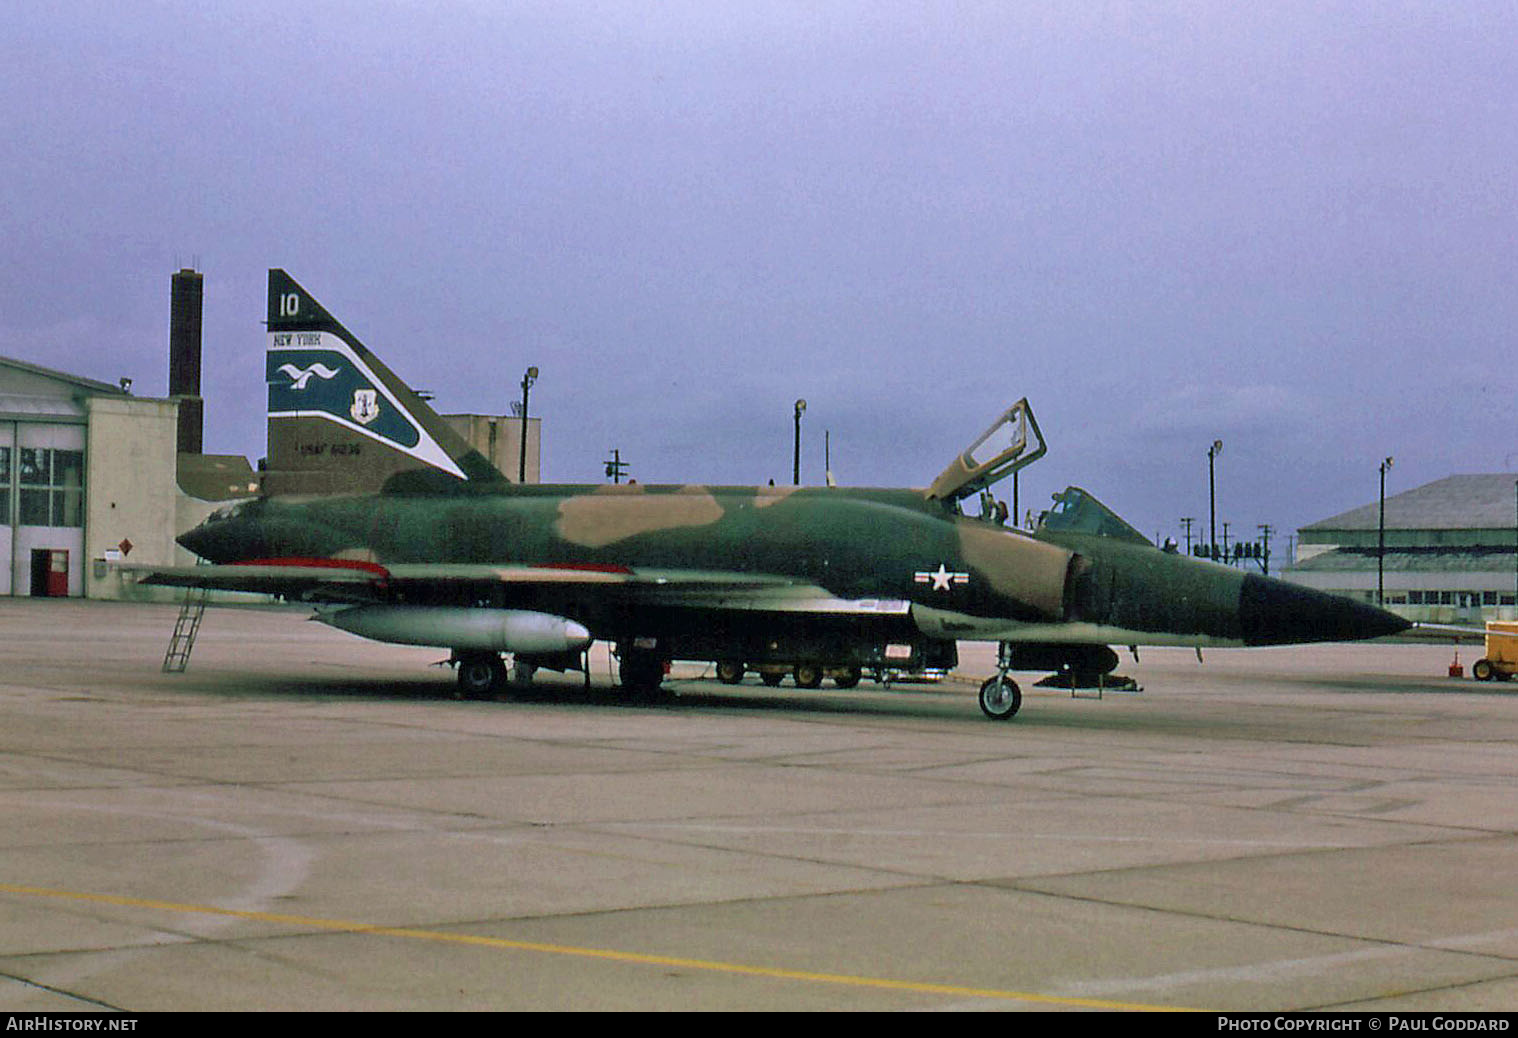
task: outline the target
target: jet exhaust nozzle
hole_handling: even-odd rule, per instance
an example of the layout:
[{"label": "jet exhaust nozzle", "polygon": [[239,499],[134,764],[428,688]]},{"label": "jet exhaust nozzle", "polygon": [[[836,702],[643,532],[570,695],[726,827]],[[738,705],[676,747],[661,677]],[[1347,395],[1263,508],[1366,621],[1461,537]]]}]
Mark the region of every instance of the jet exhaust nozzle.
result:
[{"label": "jet exhaust nozzle", "polygon": [[456,607],[367,605],[317,615],[319,621],[360,636],[388,643],[442,647],[463,650],[518,653],[533,655],[560,654],[582,650],[594,640],[585,626],[567,618],[537,611]]}]

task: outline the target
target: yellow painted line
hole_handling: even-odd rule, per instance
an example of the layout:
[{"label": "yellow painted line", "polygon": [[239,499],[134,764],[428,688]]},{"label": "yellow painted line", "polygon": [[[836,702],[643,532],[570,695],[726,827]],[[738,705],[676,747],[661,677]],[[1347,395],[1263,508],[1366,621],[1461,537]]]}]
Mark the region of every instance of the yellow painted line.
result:
[{"label": "yellow painted line", "polygon": [[189,914],[213,915],[337,932],[364,934],[595,959],[634,964],[682,968],[739,975],[947,996],[1007,1000],[1103,1010],[1187,1012],[1198,1011],[1177,1007],[1060,996],[942,984],[847,975],[572,946],[370,924],[341,920],[226,908],[95,893],[61,890],[0,883],[0,894],[52,898]]}]

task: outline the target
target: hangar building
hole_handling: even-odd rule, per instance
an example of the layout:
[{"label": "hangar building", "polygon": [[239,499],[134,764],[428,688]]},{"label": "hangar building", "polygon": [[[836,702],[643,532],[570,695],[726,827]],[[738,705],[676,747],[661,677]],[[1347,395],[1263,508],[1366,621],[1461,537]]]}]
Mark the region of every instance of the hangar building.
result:
[{"label": "hangar building", "polygon": [[[177,399],[134,397],[126,388],[8,358],[0,358],[0,560],[0,595],[118,597],[120,578],[104,564],[118,559],[163,563],[192,562],[173,542],[176,531],[208,514],[217,504],[176,488]],[[241,472],[224,459],[208,459],[189,466],[197,473],[221,468],[235,486],[220,487],[222,498],[244,493],[251,473],[241,458]],[[194,479],[203,494],[219,480],[214,476]]]},{"label": "hangar building", "polygon": [[[98,508],[97,493],[86,493],[86,473],[96,473],[109,484],[113,470],[153,465],[152,442],[161,425],[169,430],[171,448],[176,409],[172,402],[130,397],[125,388],[59,372],[21,361],[0,357],[0,560],[0,595],[84,595],[89,550],[104,551],[99,539],[117,528],[107,518],[95,532],[99,534],[87,549],[88,509]],[[127,448],[107,459],[100,452],[111,444]],[[99,495],[111,501],[112,490],[101,485]]]},{"label": "hangar building", "polygon": [[[1518,617],[1518,473],[1453,475],[1385,498],[1385,554],[1382,566],[1385,606],[1414,622],[1473,623]],[[1294,563],[1282,575],[1290,581],[1375,602],[1378,576],[1379,501],[1300,528]]]}]

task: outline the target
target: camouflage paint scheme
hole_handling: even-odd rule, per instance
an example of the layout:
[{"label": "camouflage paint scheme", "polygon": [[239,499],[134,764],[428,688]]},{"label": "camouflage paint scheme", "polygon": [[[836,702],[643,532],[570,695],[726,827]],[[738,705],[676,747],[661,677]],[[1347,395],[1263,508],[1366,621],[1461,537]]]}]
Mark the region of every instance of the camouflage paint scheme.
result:
[{"label": "camouflage paint scheme", "polygon": [[[571,621],[596,639],[617,643],[626,683],[658,683],[653,668],[670,659],[878,666],[888,642],[952,660],[954,640],[1001,641],[1030,665],[1111,670],[1110,644],[1252,645],[1370,637],[1400,630],[1406,623],[1373,607],[1156,549],[1084,491],[1071,488],[1035,534],[961,515],[957,500],[935,489],[513,485],[447,428],[418,397],[282,271],[271,271],[269,301],[270,456],[261,497],[225,508],[179,540],[214,565],[154,572],[150,582],[277,593],[318,603],[526,611]],[[545,656],[531,663],[571,665]]]},{"label": "camouflage paint scheme", "polygon": [[[1399,625],[1367,606],[1148,547],[1087,534],[1045,531],[1032,536],[959,515],[915,491],[828,488],[574,487],[498,485],[422,495],[394,493],[301,500],[265,498],[241,504],[185,536],[185,545],[216,563],[270,560],[299,569],[299,561],[334,559],[376,564],[388,575],[379,585],[328,596],[340,600],[532,608],[575,618],[604,640],[658,639],[670,658],[794,661],[819,654],[789,638],[773,652],[756,649],[772,640],[761,616],[849,619],[839,630],[869,629],[887,640],[944,639],[1109,644],[1258,645],[1363,637],[1366,624],[1385,634]],[[267,577],[240,581],[236,572],[219,574],[215,586],[269,590]],[[294,598],[310,590],[303,571],[284,590]],[[849,651],[827,662],[866,662],[870,652]],[[729,627],[752,628],[742,637]]]}]

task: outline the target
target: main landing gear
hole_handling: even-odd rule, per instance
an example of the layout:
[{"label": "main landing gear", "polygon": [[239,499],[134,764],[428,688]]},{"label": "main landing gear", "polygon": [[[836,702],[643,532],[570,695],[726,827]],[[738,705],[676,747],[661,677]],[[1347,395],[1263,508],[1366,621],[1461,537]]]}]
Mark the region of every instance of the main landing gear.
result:
[{"label": "main landing gear", "polygon": [[482,650],[455,650],[447,663],[456,667],[458,697],[464,699],[482,699],[509,692],[526,692],[532,688],[535,675],[541,667],[562,672],[573,670],[584,672],[586,691],[590,688],[589,660],[586,652],[545,655],[512,654],[509,667],[501,653]]},{"label": "main landing gear", "polygon": [[998,646],[998,673],[983,683],[979,693],[979,703],[984,715],[995,720],[1009,720],[1018,712],[1022,701],[1021,689],[1008,674],[1012,664],[1012,645],[1002,641]]},{"label": "main landing gear", "polygon": [[[788,673],[798,688],[811,690],[820,688],[825,678],[830,678],[838,689],[851,689],[858,686],[863,676],[863,669],[856,664],[830,665],[804,662],[796,664],[787,671],[784,664],[770,663],[755,665],[755,670],[766,687],[779,687]],[[715,674],[718,680],[729,685],[741,684],[749,669],[749,663],[723,659],[715,663]]]},{"label": "main landing gear", "polygon": [[619,653],[619,681],[625,693],[642,698],[655,698],[661,694],[661,685],[668,671],[668,660],[655,651],[633,647],[621,647]]},{"label": "main landing gear", "polygon": [[468,699],[483,698],[506,686],[507,679],[507,668],[499,653],[479,652],[463,652],[455,655],[459,696]]}]

